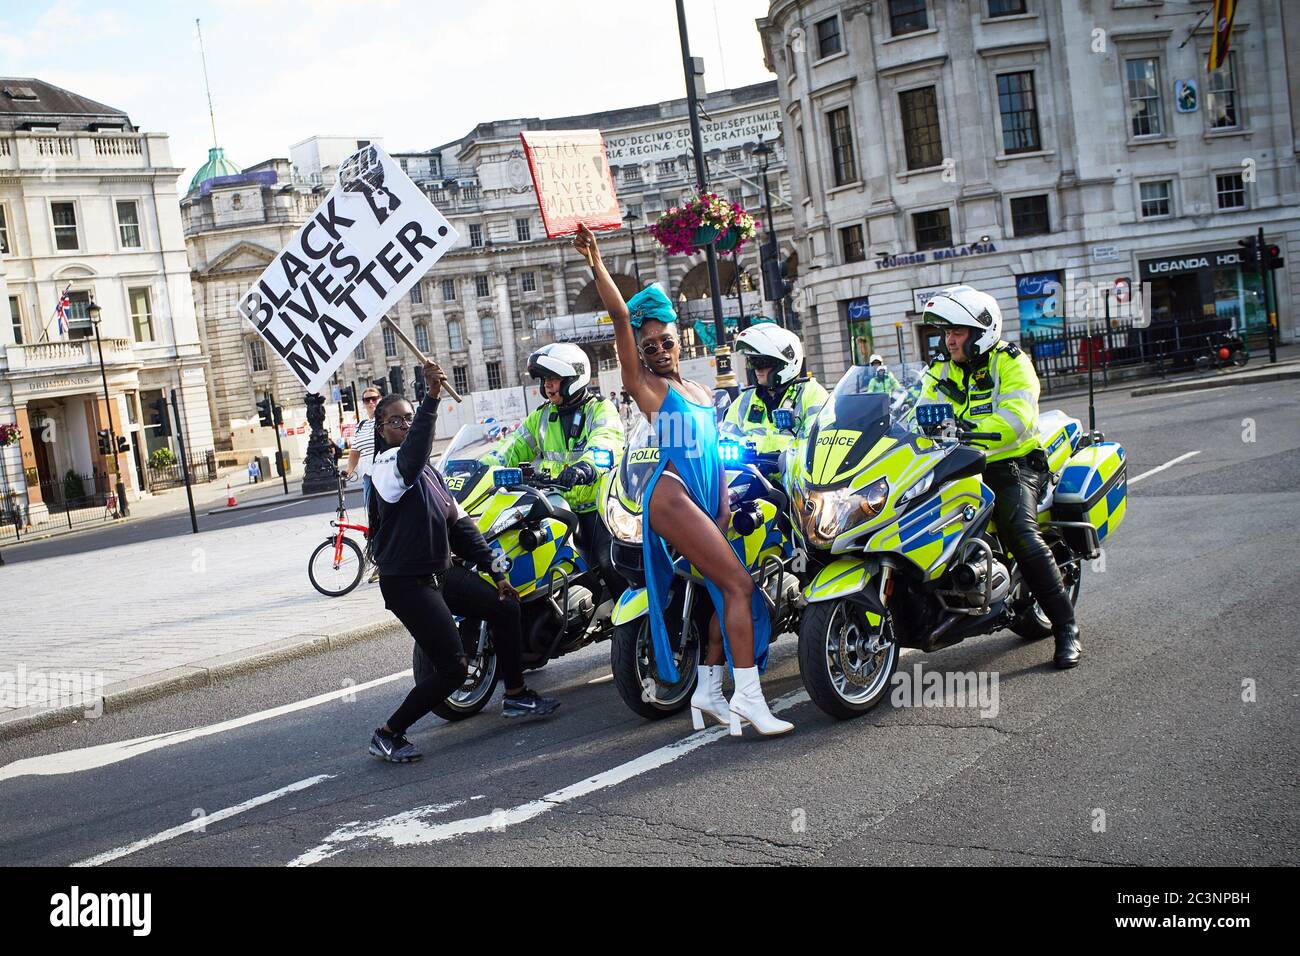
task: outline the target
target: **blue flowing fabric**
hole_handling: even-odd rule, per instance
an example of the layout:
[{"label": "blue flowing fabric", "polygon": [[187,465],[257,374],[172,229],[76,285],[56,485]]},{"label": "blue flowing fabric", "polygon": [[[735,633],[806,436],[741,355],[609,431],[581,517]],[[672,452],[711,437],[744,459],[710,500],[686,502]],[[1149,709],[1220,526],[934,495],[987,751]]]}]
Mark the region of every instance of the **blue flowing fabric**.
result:
[{"label": "blue flowing fabric", "polygon": [[[651,529],[650,502],[663,472],[671,461],[693,501],[703,511],[698,520],[714,522],[725,474],[718,449],[717,425],[713,406],[691,402],[670,385],[654,424],[660,460],[645,490],[642,514],[643,556],[652,639],[659,676],[666,683],[676,683],[679,676],[673,657],[673,649],[663,617],[663,608],[668,604],[674,569],[667,543]],[[766,601],[756,586],[751,599],[755,661],[760,672],[765,671],[771,626]],[[731,664],[731,649],[725,626],[724,601],[721,591],[706,577],[705,584],[719,617],[727,660]]]}]

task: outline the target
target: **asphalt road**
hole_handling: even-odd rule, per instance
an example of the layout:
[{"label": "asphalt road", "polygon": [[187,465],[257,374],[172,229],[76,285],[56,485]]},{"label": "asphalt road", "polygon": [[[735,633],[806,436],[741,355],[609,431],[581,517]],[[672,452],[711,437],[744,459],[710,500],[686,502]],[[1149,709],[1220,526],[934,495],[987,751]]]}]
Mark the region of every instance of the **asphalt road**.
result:
[{"label": "asphalt road", "polygon": [[[94,859],[113,864],[767,864],[1297,864],[1300,858],[1296,728],[1300,714],[1295,593],[1300,589],[1293,532],[1300,519],[1300,388],[1283,382],[1145,399],[1105,396],[1098,402],[1099,426],[1129,448],[1130,480],[1192,451],[1197,454],[1131,485],[1128,520],[1106,546],[1104,568],[1086,572],[1080,606],[1086,658],[1073,672],[1049,668],[1050,643],[1025,643],[1008,632],[976,639],[929,656],[906,652],[899,670],[984,673],[999,678],[995,717],[972,707],[882,707],[856,722],[836,723],[802,698],[793,637],[779,640],[765,684],[769,700],[782,699],[797,730],[784,738],[731,740],[716,729],[693,735],[686,715],[648,724],[630,714],[608,681],[608,648],[596,646],[530,675],[531,684],[564,700],[553,719],[526,725],[504,721],[496,708],[454,726],[427,717],[411,734],[426,759],[406,767],[382,764],[364,753],[370,730],[389,714],[408,686],[404,676],[366,687],[409,666],[409,640],[401,634],[0,745],[0,863],[65,865]],[[1070,413],[1085,416],[1085,398],[1063,403]],[[305,707],[295,703],[334,692],[334,698]]]}]

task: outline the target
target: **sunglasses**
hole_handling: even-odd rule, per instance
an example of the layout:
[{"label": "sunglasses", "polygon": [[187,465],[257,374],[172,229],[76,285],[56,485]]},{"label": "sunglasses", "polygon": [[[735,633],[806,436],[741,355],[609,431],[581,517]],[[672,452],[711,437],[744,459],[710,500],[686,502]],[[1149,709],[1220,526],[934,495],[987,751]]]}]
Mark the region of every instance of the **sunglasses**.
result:
[{"label": "sunglasses", "polygon": [[662,340],[662,346],[653,342],[647,342],[642,347],[643,354],[650,356],[658,353],[661,347],[664,352],[671,352],[676,346],[676,341],[669,337]]},{"label": "sunglasses", "polygon": [[399,416],[394,416],[385,420],[383,424],[390,427],[398,427],[404,424],[408,426],[412,424],[414,418],[414,414]]},{"label": "sunglasses", "polygon": [[380,396],[363,396],[362,401],[367,404],[378,403]]}]

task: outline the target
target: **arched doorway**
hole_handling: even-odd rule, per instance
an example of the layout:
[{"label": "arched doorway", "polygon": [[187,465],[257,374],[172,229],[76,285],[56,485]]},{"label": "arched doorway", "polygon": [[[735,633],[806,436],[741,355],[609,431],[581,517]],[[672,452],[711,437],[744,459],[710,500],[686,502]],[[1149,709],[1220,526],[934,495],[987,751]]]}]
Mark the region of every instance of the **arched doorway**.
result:
[{"label": "arched doorway", "polygon": [[[577,314],[581,314],[602,311],[603,307],[595,281],[588,282],[575,300],[572,311]],[[637,282],[634,277],[619,273],[610,275],[626,301],[638,292]]]}]

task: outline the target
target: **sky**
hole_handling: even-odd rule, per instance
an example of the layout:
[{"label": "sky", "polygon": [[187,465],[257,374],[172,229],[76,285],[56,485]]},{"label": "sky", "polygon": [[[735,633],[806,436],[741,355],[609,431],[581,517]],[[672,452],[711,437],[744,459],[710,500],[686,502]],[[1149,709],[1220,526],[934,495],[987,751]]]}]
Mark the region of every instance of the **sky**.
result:
[{"label": "sky", "polygon": [[[127,112],[138,129],[169,134],[173,164],[186,170],[178,185],[182,192],[213,144],[194,19],[201,19],[219,143],[233,162],[245,167],[289,152],[290,145],[317,134],[381,137],[389,152],[427,149],[459,138],[480,122],[503,118],[563,116],[658,102],[685,96],[674,1],[659,0],[284,0],[0,0],[0,76],[36,77]],[[692,55],[705,58],[707,90],[717,90],[770,80],[754,20],[767,14],[768,0],[685,0]]]}]

